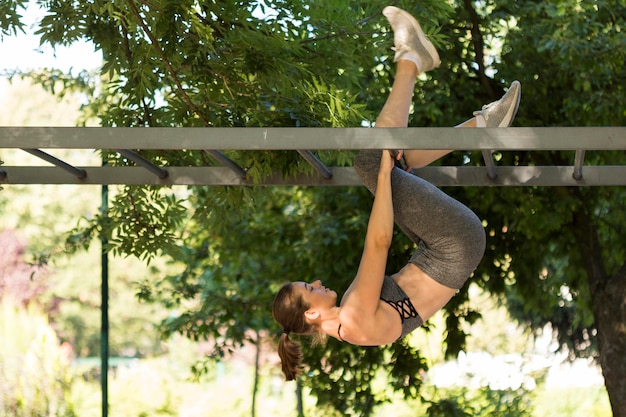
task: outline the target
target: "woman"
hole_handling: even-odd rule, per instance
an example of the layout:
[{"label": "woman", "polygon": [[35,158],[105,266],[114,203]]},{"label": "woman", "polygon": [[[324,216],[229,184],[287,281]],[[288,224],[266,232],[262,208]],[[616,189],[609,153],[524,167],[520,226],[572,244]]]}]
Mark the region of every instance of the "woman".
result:
[{"label": "woman", "polygon": [[[273,308],[274,318],[284,329],[279,342],[278,351],[286,379],[291,380],[299,375],[302,356],[300,344],[289,338],[289,333],[312,335],[322,339],[330,336],[351,344],[368,346],[390,344],[420,326],[447,303],[463,285],[482,259],[485,246],[485,234],[480,219],[468,208],[431,184],[407,171],[427,165],[450,152],[450,150],[410,150],[398,152],[367,150],[359,153],[354,162],[355,169],[365,185],[374,195],[362,256],[357,274],[338,306],[336,292],[323,286],[319,280],[312,283],[294,282],[284,285],[276,296]],[[440,62],[437,52],[413,17],[396,7],[386,7],[383,11],[394,31],[395,58],[397,69],[391,92],[376,122],[376,127],[407,127],[416,76],[420,73],[436,68]],[[520,99],[520,85],[515,81],[503,98],[474,113],[474,117],[458,127],[510,127]],[[385,276],[387,258],[393,234],[394,221],[418,247],[405,267],[391,276]]]}]

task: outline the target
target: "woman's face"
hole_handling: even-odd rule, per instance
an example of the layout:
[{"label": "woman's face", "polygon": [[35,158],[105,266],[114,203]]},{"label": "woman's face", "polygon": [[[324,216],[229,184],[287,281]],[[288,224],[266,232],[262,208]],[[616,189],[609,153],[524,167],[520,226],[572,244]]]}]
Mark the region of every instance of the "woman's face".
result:
[{"label": "woman's face", "polygon": [[305,302],[310,305],[310,309],[331,308],[336,306],[337,298],[337,293],[334,291],[323,286],[321,280],[317,280],[311,283],[299,282],[294,282],[295,290],[300,292]]}]

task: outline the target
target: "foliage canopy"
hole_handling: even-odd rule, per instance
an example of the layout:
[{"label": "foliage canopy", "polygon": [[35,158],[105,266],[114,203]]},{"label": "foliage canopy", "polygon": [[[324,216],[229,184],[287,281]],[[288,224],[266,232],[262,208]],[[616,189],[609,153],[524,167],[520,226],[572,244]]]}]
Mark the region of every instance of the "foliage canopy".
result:
[{"label": "foliage canopy", "polygon": [[[104,126],[254,126],[341,127],[370,125],[385,99],[394,72],[389,50],[393,38],[380,12],[387,2],[328,1],[322,7],[303,1],[83,1],[57,0],[40,2],[47,10],[39,32],[42,42],[60,47],[87,38],[103,54],[104,66],[93,78],[64,76],[48,71],[30,75],[45,86],[62,79],[65,90],[80,89],[88,94],[85,117],[98,116]],[[171,190],[126,188],[113,203],[108,217],[96,217],[92,225],[75,233],[72,242],[84,242],[103,232],[116,252],[149,259],[161,253],[185,264],[182,274],[141,284],[140,296],[179,307],[180,314],[163,323],[163,332],[182,332],[193,338],[214,338],[217,358],[247,339],[247,329],[276,331],[268,316],[272,293],[286,278],[321,279],[338,289],[346,287],[357,266],[370,198],[362,189],[243,189],[194,187],[182,196]],[[617,0],[487,1],[483,2],[426,0],[417,4],[406,1],[394,2],[418,17],[440,51],[442,68],[419,79],[411,126],[455,125],[482,105],[499,97],[510,80],[519,79],[524,89],[517,126],[624,125],[625,41],[622,33],[626,4]],[[466,189],[449,192],[472,207],[486,223],[489,239],[487,253],[472,281],[503,297],[518,320],[538,330],[551,323],[562,345],[576,355],[599,355],[615,415],[626,415],[626,336],[619,324],[626,320],[623,302],[626,291],[624,192],[622,188]],[[393,375],[395,389],[417,397],[425,360],[405,342],[369,351],[332,342],[306,351],[313,378],[305,378],[322,403],[330,404],[339,412],[365,415],[386,398],[369,383],[379,369]],[[233,152],[229,155],[258,179],[276,170],[286,175],[311,169],[293,152]],[[463,322],[476,320],[479,313],[468,309],[466,289],[447,306],[447,353],[453,355],[464,348]],[[560,165],[574,157],[566,152],[519,152],[497,155],[510,164]],[[144,155],[162,165],[216,164],[207,154],[193,151],[153,152]],[[19,11],[26,2],[12,1],[1,6],[6,11],[0,23],[2,37],[21,31]],[[403,236],[398,236],[391,251],[390,271],[402,265],[412,248]],[[458,152],[442,163],[479,164],[481,155]],[[623,152],[590,154],[596,164],[624,161]],[[350,153],[321,153],[326,162],[349,164]],[[102,156],[111,164],[130,163],[115,153]]]}]

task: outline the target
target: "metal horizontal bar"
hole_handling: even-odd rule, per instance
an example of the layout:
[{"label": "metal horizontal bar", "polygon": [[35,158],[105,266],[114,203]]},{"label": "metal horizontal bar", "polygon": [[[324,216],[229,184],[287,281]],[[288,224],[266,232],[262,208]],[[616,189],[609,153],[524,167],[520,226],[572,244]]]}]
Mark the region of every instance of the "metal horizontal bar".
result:
[{"label": "metal horizontal bar", "polygon": [[[229,168],[221,167],[168,167],[169,177],[162,180],[140,167],[86,167],[87,178],[80,180],[55,167],[19,167],[3,166],[3,170],[8,174],[5,179],[0,178],[0,184],[92,184],[96,185],[115,184],[142,185],[171,185],[246,186],[255,185],[249,180],[243,180]],[[572,166],[562,166],[538,167],[524,166],[510,167],[506,166],[498,167],[498,176],[494,181],[488,178],[484,167],[430,166],[415,171],[419,176],[439,186],[626,186],[626,166],[585,166],[585,176],[578,182],[572,176]],[[333,174],[332,178],[327,180],[318,175],[301,175],[289,178],[276,175],[266,179],[260,186],[362,186],[361,181],[352,167],[335,167],[330,169]]]},{"label": "metal horizontal bar", "polygon": [[84,179],[87,175],[84,169],[77,168],[57,158],[38,149],[22,149],[22,150],[48,162],[56,166],[73,175],[79,179]]},{"label": "metal horizontal bar", "polygon": [[464,129],[448,128],[248,128],[153,128],[95,127],[0,127],[0,148],[52,148],[75,149],[174,149],[205,150],[209,149],[236,150],[365,149],[442,149],[465,150],[491,149],[506,150],[574,150],[578,149],[597,150],[626,150],[626,127],[527,127]]}]

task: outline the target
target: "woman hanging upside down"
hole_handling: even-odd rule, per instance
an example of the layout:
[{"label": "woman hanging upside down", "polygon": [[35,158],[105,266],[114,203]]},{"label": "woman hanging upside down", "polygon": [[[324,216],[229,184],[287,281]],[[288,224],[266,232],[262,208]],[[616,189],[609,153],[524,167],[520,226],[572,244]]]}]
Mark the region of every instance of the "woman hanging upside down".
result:
[{"label": "woman hanging upside down", "polygon": [[[426,181],[407,171],[425,166],[447,154],[451,150],[417,150],[395,151],[364,150],[357,155],[354,166],[363,183],[374,195],[362,256],[356,276],[337,306],[337,292],[323,286],[319,280],[311,283],[293,282],[285,284],[276,295],[273,307],[273,316],[283,329],[278,349],[287,381],[296,378],[301,370],[302,351],[299,343],[289,338],[290,333],[307,335],[330,336],[351,344],[368,346],[389,344],[403,337],[420,326],[447,303],[462,286],[481,261],[485,247],[485,233],[480,220],[471,210]],[[391,92],[376,121],[375,127],[407,127],[416,76],[440,66],[438,52],[427,38],[414,18],[403,10],[390,6],[383,10],[394,32],[396,73]],[[475,112],[474,117],[457,127],[509,127],[516,113],[520,98],[520,84],[515,80],[503,97]],[[393,234],[394,222],[418,246],[408,263],[400,271],[390,276],[385,275],[388,254]]]}]

